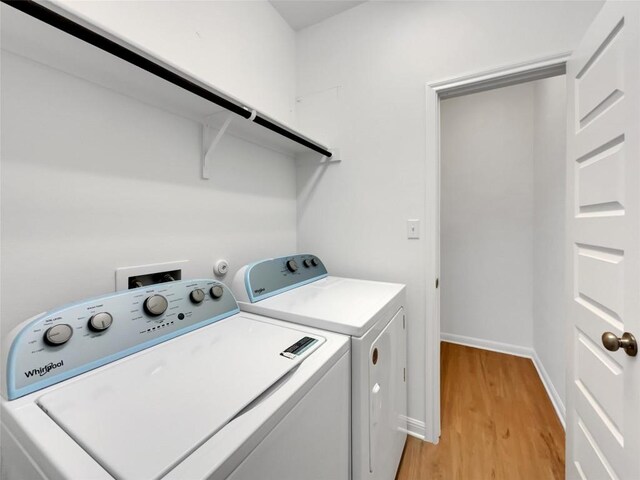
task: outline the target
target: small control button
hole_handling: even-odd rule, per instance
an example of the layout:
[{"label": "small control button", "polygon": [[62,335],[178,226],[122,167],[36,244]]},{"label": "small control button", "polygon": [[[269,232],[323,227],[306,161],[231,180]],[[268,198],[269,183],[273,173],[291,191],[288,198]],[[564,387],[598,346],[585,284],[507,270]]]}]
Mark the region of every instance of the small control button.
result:
[{"label": "small control button", "polygon": [[222,286],[218,285],[214,285],[210,290],[210,293],[213,299],[217,299],[221,298],[223,294],[223,290]]},{"label": "small control button", "polygon": [[190,294],[190,298],[193,303],[197,304],[201,303],[204,299],[205,298],[205,294],[203,290],[201,289],[194,289]]},{"label": "small control button", "polygon": [[286,263],[286,265],[287,269],[291,272],[295,272],[298,270],[298,266],[295,260],[288,260]]},{"label": "small control button", "polygon": [[94,315],[89,319],[88,324],[89,328],[94,331],[99,332],[107,330],[113,323],[113,319],[112,315],[107,312],[101,312]]},{"label": "small control button", "polygon": [[166,310],[168,306],[168,302],[166,298],[161,295],[157,294],[149,297],[145,300],[144,305],[144,309],[146,313],[152,316],[159,316],[163,314]]},{"label": "small control button", "polygon": [[311,264],[315,267],[319,265],[319,263],[318,259],[314,257],[314,258],[311,259]]},{"label": "small control button", "polygon": [[186,316],[182,313],[179,313],[178,316],[177,316],[179,320],[183,320],[185,317]]},{"label": "small control button", "polygon": [[53,326],[46,330],[44,335],[44,339],[46,343],[52,346],[59,346],[64,344],[69,341],[73,334],[73,330],[71,326],[67,324],[59,324]]},{"label": "small control button", "polygon": [[312,265],[312,263],[311,259],[305,259],[303,263],[306,268],[310,268]]}]

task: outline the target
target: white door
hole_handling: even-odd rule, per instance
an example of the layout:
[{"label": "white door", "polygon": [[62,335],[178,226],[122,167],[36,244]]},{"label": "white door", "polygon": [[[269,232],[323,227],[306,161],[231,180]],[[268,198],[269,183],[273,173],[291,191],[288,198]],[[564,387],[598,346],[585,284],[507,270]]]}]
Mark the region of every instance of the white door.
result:
[{"label": "white door", "polygon": [[602,333],[609,332],[620,338],[625,331],[640,336],[640,36],[640,2],[608,2],[603,7],[567,66],[568,96],[568,134],[567,139],[569,220],[568,282],[572,297],[568,310],[570,330],[568,367],[567,477],[587,479],[639,479],[640,474],[640,357],[630,356],[622,347],[613,352],[605,349]]}]

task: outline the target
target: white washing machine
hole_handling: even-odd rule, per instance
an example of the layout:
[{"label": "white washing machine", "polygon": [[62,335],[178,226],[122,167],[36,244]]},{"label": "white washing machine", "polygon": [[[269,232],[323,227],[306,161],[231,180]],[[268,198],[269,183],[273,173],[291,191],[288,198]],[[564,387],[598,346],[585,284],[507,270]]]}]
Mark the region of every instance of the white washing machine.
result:
[{"label": "white washing machine", "polygon": [[352,386],[352,471],[354,480],[392,480],[395,476],[406,439],[406,413],[407,403],[406,372],[406,320],[404,311],[405,285],[352,279],[329,276],[323,263],[317,256],[304,254],[265,260],[243,267],[235,276],[232,287],[242,310],[351,336]]},{"label": "white washing machine", "polygon": [[22,323],[5,340],[1,410],[3,479],[120,479],[125,480],[166,479],[308,479],[328,480],[349,478],[349,402],[350,362],[348,337],[241,312],[229,288],[212,280],[186,280],[120,292],[66,306]]}]

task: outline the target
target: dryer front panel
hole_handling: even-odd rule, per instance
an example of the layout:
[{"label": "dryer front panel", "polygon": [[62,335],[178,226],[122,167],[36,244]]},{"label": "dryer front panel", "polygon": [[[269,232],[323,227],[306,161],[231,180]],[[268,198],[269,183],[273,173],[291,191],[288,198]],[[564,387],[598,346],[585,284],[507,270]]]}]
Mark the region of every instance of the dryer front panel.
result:
[{"label": "dryer front panel", "polygon": [[406,410],[407,406],[406,383],[406,335],[404,310],[400,309],[371,345],[369,352],[369,471],[371,478],[380,479],[394,478],[397,466],[395,459],[399,460],[406,438]]}]

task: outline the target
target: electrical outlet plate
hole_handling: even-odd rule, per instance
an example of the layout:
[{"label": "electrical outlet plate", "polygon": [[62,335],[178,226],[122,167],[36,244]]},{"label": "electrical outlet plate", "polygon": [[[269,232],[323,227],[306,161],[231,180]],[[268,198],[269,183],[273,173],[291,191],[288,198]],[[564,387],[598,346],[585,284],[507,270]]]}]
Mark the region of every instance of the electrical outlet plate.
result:
[{"label": "electrical outlet plate", "polygon": [[141,277],[150,275],[161,272],[170,272],[179,271],[181,279],[185,277],[185,271],[189,260],[182,260],[180,261],[176,261],[161,263],[117,268],[115,274],[115,287],[116,291],[127,290],[129,289],[129,282],[131,277]]}]

